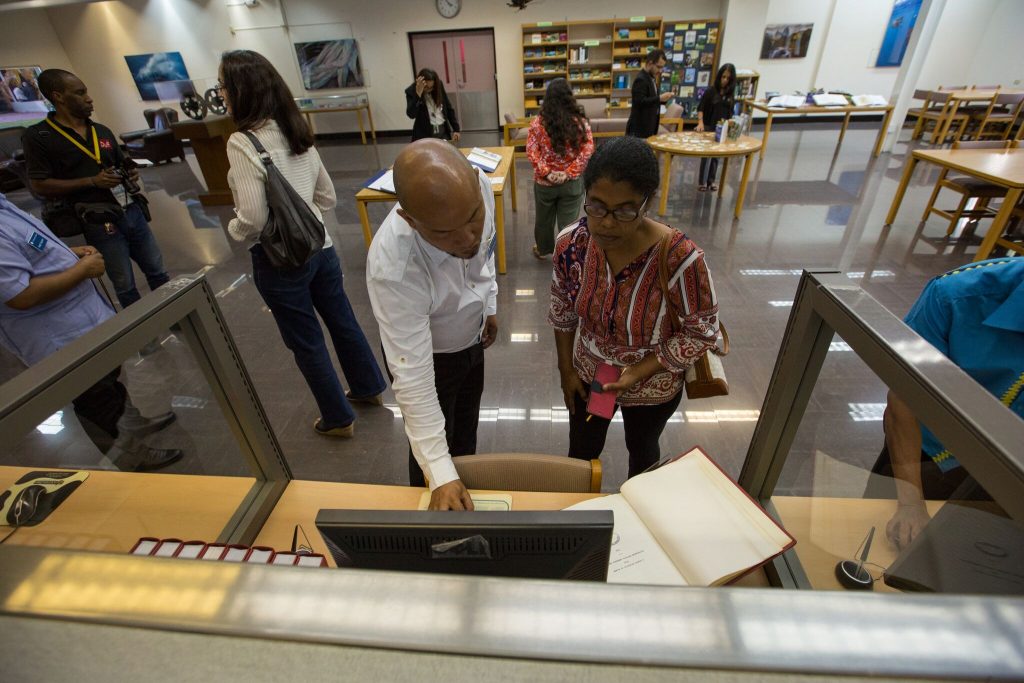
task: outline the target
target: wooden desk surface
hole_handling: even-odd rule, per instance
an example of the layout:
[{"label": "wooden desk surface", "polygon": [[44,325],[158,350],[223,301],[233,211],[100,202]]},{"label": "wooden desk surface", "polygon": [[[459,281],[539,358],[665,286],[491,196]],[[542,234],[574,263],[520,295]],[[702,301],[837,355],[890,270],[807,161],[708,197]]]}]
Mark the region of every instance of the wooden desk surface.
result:
[{"label": "wooden desk surface", "polygon": [[[216,539],[256,480],[248,477],[207,476],[101,471],[89,471],[89,477],[70,496],[39,525],[19,528],[5,543],[15,545],[28,545],[112,552],[128,552],[142,536],[212,541]],[[36,470],[47,471],[55,468],[32,468],[0,466],[0,491],[5,489],[26,473]],[[7,533],[8,527],[0,527],[0,533]]]},{"label": "wooden desk surface", "polygon": [[731,140],[720,143],[714,142],[714,132],[702,132],[689,131],[685,132],[661,134],[648,138],[648,142],[655,151],[688,156],[709,157],[740,156],[752,153],[760,149],[762,145],[762,141],[749,136],[741,136],[736,140]]},{"label": "wooden desk surface", "polygon": [[[847,498],[775,496],[771,500],[778,511],[783,527],[798,540],[794,549],[814,589],[843,590],[834,575],[835,564],[844,559],[852,559],[871,527],[876,529],[867,562],[884,567],[889,567],[899,553],[885,536],[886,524],[896,510],[896,500]],[[928,512],[933,516],[942,505],[942,501],[926,501]],[[899,592],[878,580],[873,588],[880,592]],[[879,577],[882,570],[874,566],[867,566],[872,576]]]},{"label": "wooden desk surface", "polygon": [[[501,155],[502,159],[495,171],[485,174],[490,178],[501,178],[500,182],[491,183],[493,193],[498,197],[502,196],[510,169],[514,160],[515,148],[511,146],[507,147],[481,147],[481,149]],[[356,201],[373,202],[387,201],[392,202],[398,201],[396,195],[390,193],[373,190],[363,187],[355,195]],[[470,154],[472,148],[459,148],[466,157]]]},{"label": "wooden desk surface", "polygon": [[914,150],[912,154],[916,159],[936,164],[1007,187],[1024,188],[1024,148],[1007,150],[995,149],[958,149]]},{"label": "wooden desk surface", "polygon": [[936,91],[938,92],[947,93],[951,95],[953,99],[964,101],[971,101],[988,99],[997,94],[1024,94],[1024,90],[1011,88],[1005,89],[1001,88],[998,90],[988,90],[970,89],[947,91]]},{"label": "wooden desk surface", "polygon": [[892,104],[882,105],[857,105],[833,106],[804,105],[795,108],[789,107],[769,107],[766,102],[753,100],[741,100],[747,105],[754,109],[770,113],[774,115],[785,114],[838,113],[852,113],[883,112],[894,109]]}]

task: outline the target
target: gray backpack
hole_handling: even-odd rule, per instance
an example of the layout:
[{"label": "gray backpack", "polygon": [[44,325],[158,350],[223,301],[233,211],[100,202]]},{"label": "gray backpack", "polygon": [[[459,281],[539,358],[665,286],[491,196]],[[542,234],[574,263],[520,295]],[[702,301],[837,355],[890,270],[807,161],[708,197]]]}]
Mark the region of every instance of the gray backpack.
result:
[{"label": "gray backpack", "polygon": [[270,155],[251,131],[244,131],[260,156],[267,172],[266,194],[269,211],[268,219],[260,234],[260,243],[266,256],[274,268],[281,270],[295,269],[304,265],[323,248],[325,240],[325,230],[324,226],[275,165]]}]

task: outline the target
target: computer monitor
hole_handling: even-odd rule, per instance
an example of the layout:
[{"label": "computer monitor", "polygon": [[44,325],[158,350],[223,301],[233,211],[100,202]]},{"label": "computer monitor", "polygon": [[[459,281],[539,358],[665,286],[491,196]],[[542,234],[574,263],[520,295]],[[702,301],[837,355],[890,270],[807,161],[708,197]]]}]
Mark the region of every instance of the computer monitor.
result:
[{"label": "computer monitor", "polygon": [[338,567],[403,571],[597,581],[606,581],[613,527],[612,511],[518,511],[504,512],[482,511],[464,512],[352,510],[322,509],[317,515],[316,524]]}]

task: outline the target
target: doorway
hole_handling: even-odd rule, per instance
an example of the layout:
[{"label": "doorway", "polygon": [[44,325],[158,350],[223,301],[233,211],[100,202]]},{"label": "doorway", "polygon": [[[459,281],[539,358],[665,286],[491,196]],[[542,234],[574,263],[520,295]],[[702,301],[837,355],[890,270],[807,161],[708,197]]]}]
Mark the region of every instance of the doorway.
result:
[{"label": "doorway", "polygon": [[408,34],[413,63],[413,75],[423,68],[431,68],[439,74],[463,131],[482,131],[499,129],[494,29],[469,29],[456,31],[436,32],[417,32]]}]

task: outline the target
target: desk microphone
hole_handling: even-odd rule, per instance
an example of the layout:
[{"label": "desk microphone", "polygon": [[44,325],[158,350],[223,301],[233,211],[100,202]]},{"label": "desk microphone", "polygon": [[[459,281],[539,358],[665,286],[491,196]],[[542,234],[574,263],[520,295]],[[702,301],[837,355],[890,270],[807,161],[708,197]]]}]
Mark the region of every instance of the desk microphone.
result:
[{"label": "desk microphone", "polygon": [[873,580],[869,572],[863,567],[868,556],[875,530],[873,526],[868,533],[863,544],[863,550],[860,555],[859,559],[849,559],[840,561],[835,567],[835,575],[840,584],[847,589],[864,590],[873,590]]}]

